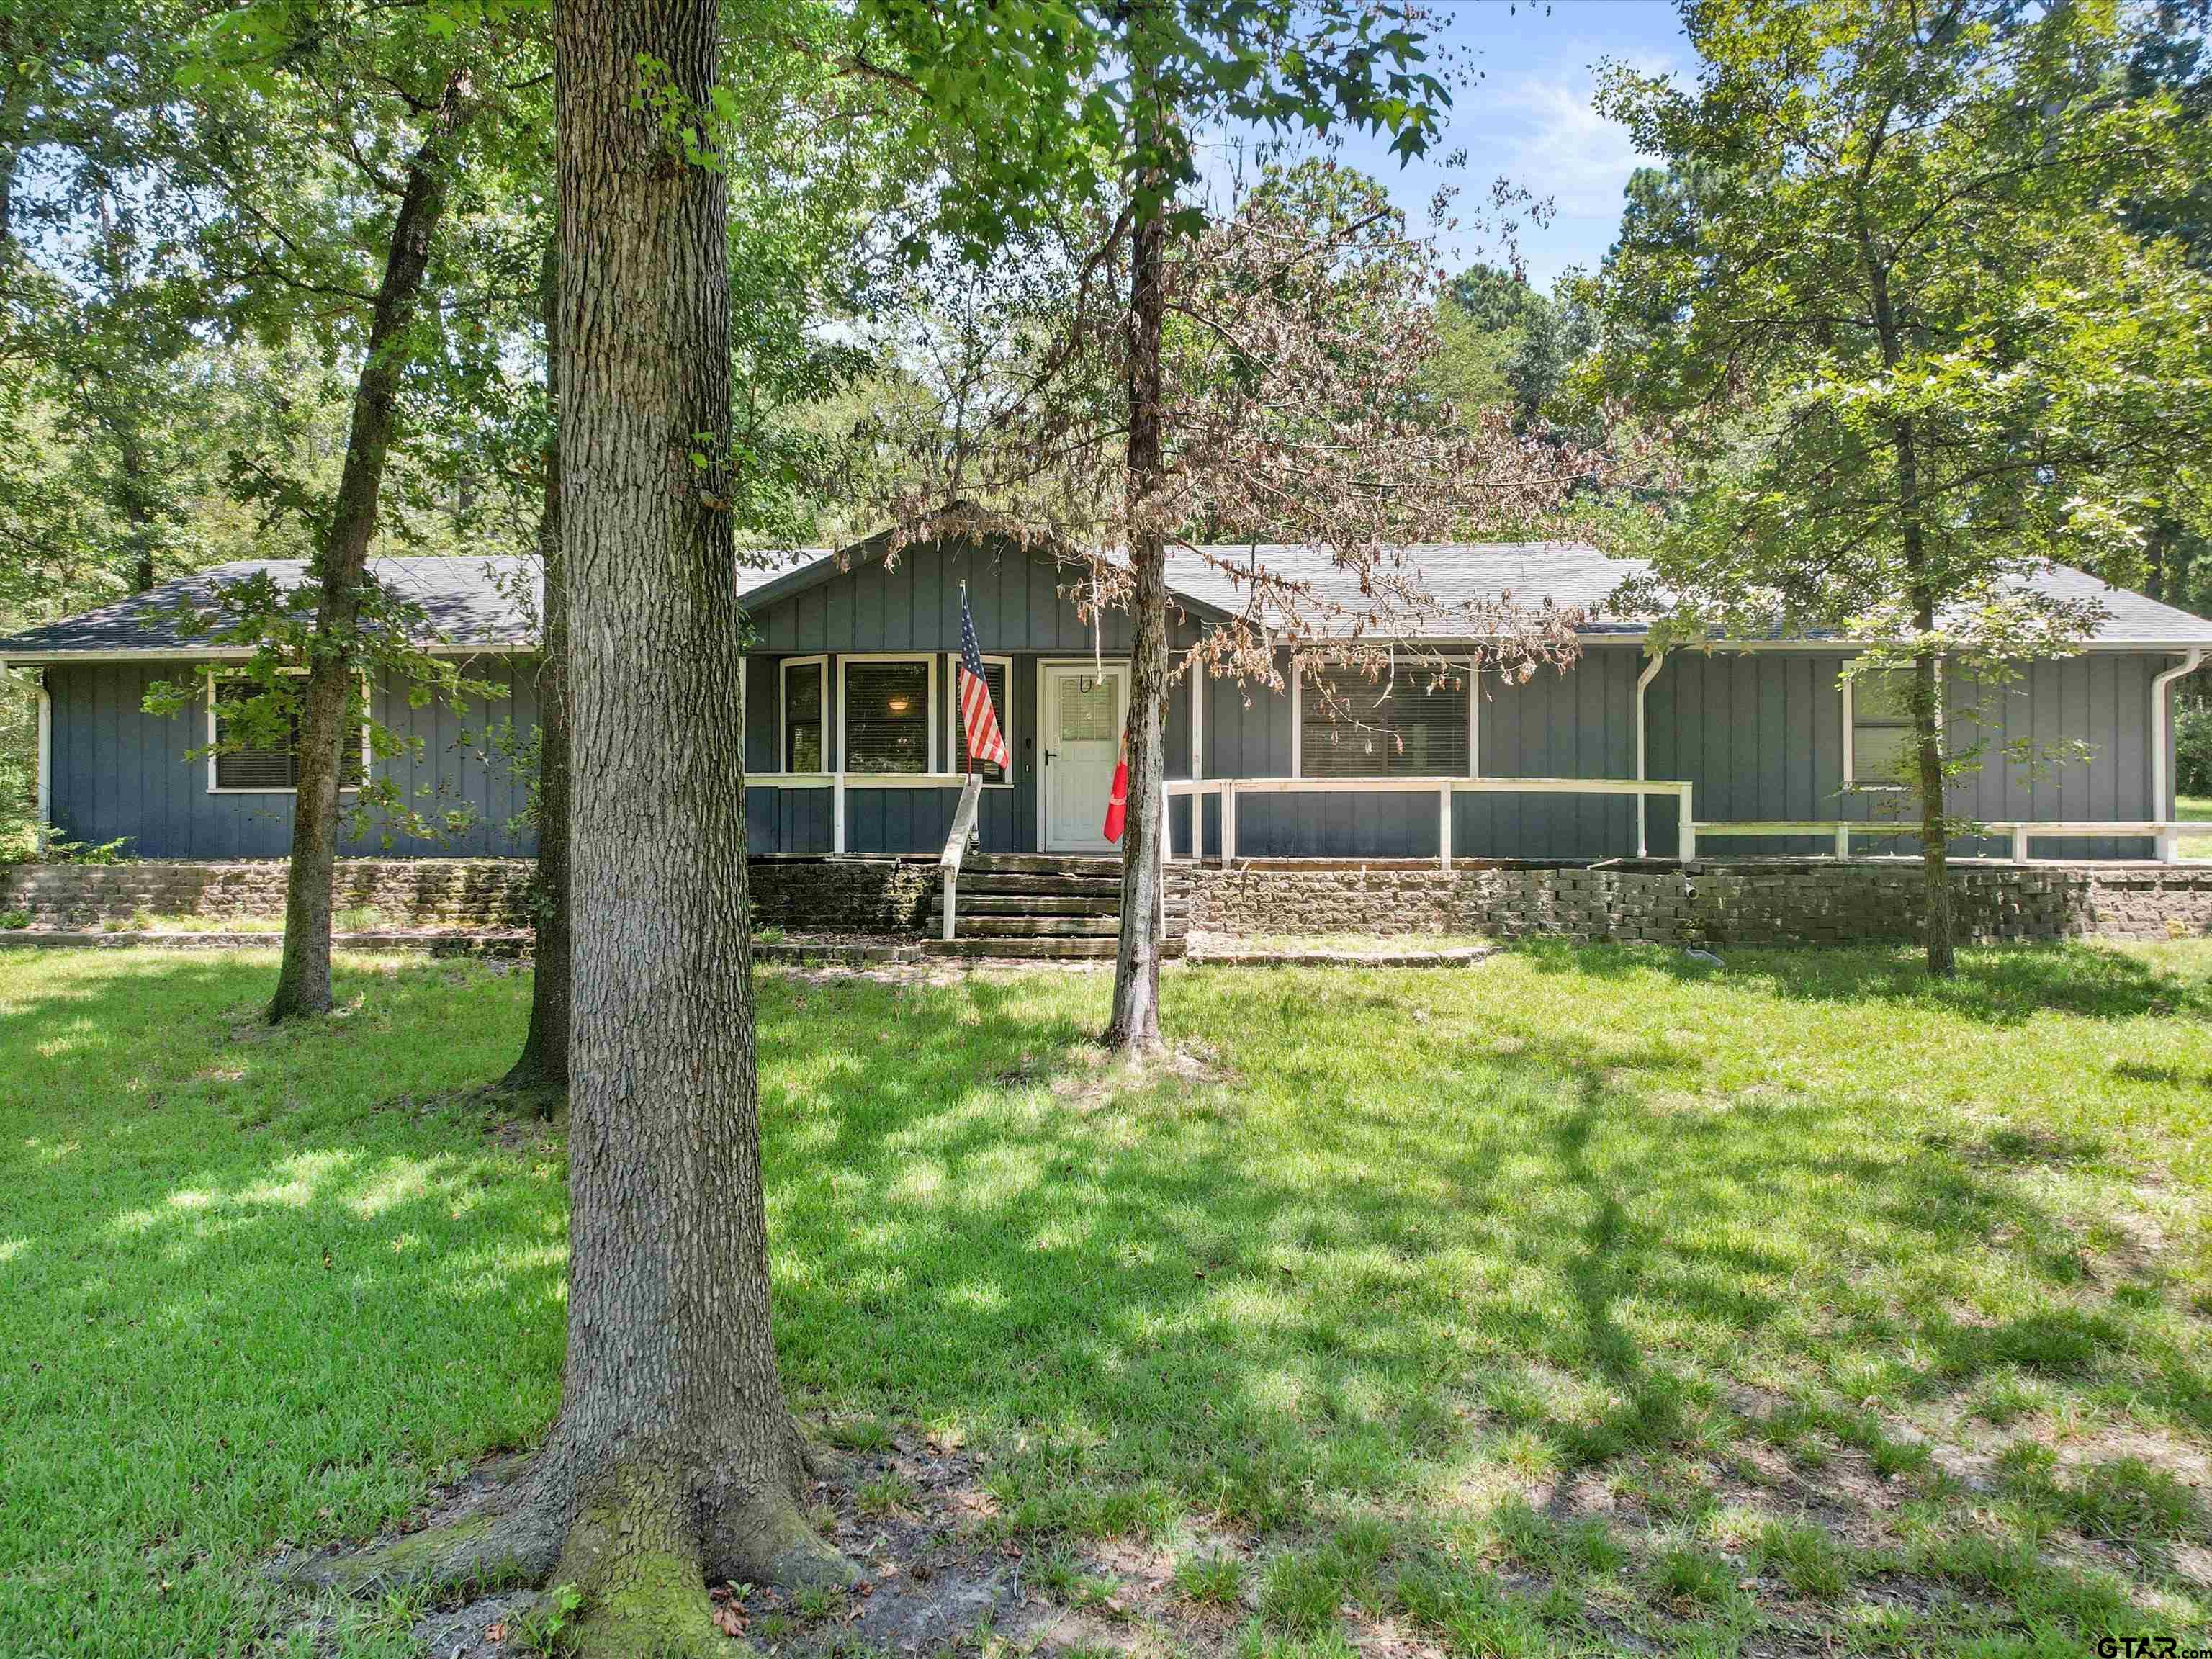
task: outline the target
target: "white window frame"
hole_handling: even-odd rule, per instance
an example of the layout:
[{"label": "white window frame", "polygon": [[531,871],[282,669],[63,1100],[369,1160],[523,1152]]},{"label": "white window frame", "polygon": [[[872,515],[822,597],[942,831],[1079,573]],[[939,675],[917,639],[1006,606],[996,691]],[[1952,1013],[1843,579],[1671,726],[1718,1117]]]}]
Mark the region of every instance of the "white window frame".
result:
[{"label": "white window frame", "polygon": [[[1387,774],[1376,774],[1414,789],[1447,776],[1480,777],[1480,699],[1479,687],[1480,663],[1478,658],[1443,655],[1438,657],[1418,656],[1413,659],[1415,667],[1457,667],[1465,671],[1468,699],[1468,757],[1465,773],[1398,776]],[[1305,656],[1293,653],[1291,670],[1292,777],[1304,778],[1303,744],[1303,670]],[[1358,659],[1340,652],[1316,654],[1316,664],[1333,665]]]},{"label": "white window frame", "polygon": [[[225,795],[296,795],[297,787],[225,787],[218,785],[216,746],[218,741],[215,690],[219,680],[246,680],[252,678],[241,669],[210,668],[207,671],[204,699],[208,752],[206,793]],[[365,782],[374,762],[369,720],[365,718],[361,728],[362,776]],[[305,677],[308,671],[303,666],[288,666],[276,671],[283,674]],[[362,784],[347,784],[341,775],[340,793],[357,793]],[[367,672],[361,676],[364,708],[370,695]]]},{"label": "white window frame", "polygon": [[[1862,793],[1907,793],[1911,786],[1899,782],[1860,782],[1856,781],[1855,697],[1856,675],[1843,674],[1838,676],[1842,696],[1842,787]],[[1945,658],[1936,658],[1936,716],[1939,732],[1944,722],[1943,695],[1947,665]],[[1910,672],[1910,667],[1878,669],[1873,672]]]},{"label": "white window frame", "polygon": [[[1017,746],[1012,717],[1014,693],[1013,657],[1006,653],[984,653],[980,656],[986,667],[994,663],[1003,665],[1006,692],[1005,706],[994,708],[1010,758],[1002,781],[984,781],[982,787],[1012,789],[1015,783]],[[948,653],[951,665],[945,696],[947,766],[957,770],[962,727],[959,708],[960,653]]]},{"label": "white window frame", "polygon": [[[934,769],[940,754],[939,662],[938,652],[900,652],[839,653],[836,659],[836,687],[837,775],[852,776],[896,778],[939,776]],[[925,703],[927,723],[927,763],[921,774],[854,773],[848,766],[846,737],[847,692],[847,670],[849,664],[892,663],[910,662],[925,664],[927,674]]]},{"label": "white window frame", "polygon": [[[831,730],[828,708],[830,689],[827,653],[781,658],[776,660],[777,682],[775,704],[776,720],[774,738],[775,773],[784,775],[826,775],[830,769],[825,767],[822,774],[793,775],[788,769],[787,720],[787,674],[790,670],[811,665],[816,669],[823,712],[823,732],[826,739]],[[842,751],[841,740],[837,757],[842,762]]]}]

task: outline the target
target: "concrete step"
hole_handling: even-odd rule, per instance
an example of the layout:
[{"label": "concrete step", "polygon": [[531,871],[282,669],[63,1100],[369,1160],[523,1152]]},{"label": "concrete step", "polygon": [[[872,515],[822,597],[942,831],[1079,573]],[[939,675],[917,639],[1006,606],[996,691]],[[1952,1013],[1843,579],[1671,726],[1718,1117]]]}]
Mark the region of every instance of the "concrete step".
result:
[{"label": "concrete step", "polygon": [[[961,939],[951,941],[926,940],[922,949],[933,956],[960,957],[1012,957],[1054,959],[1087,958],[1113,960],[1119,943],[1112,938],[1036,938],[1032,939]],[[1183,940],[1172,938],[1164,943],[1164,955],[1178,958],[1184,954]]]},{"label": "concrete step", "polygon": [[[1115,916],[1043,916],[970,915],[961,914],[956,915],[956,933],[962,937],[1006,938],[1018,937],[1115,937],[1120,933],[1120,920]],[[1165,931],[1170,937],[1180,937],[1188,930],[1186,918],[1170,915]]]},{"label": "concrete step", "polygon": [[1120,880],[1122,863],[1119,856],[1097,856],[972,853],[963,862],[963,872],[978,871],[993,873],[1059,874],[1100,877]]},{"label": "concrete step", "polygon": [[[1048,872],[1004,872],[976,870],[971,863],[962,869],[957,880],[958,891],[963,897],[970,892],[1016,894],[1044,893],[1071,895],[1119,895],[1122,888],[1119,873],[1106,877],[1057,875]],[[941,876],[935,885],[941,891]]]},{"label": "concrete step", "polygon": [[1070,937],[1091,935],[1111,937],[1118,935],[1120,926],[1118,916],[1072,915],[1033,916],[1026,915],[956,915],[956,932],[963,936],[991,937],[1049,936]]},{"label": "concrete step", "polygon": [[[1120,906],[1119,896],[1042,893],[1017,894],[993,893],[970,894],[963,884],[955,896],[956,915],[1117,915]],[[1165,908],[1170,915],[1188,914],[1189,902],[1186,896],[1170,895]],[[931,910],[942,913],[942,888],[932,895]]]}]

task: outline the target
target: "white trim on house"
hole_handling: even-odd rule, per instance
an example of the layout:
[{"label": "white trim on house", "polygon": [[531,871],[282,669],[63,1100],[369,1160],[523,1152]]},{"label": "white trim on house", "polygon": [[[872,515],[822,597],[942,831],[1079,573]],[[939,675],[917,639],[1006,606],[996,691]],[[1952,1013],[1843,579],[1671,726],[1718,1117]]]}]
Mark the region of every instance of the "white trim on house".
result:
[{"label": "white trim on house", "polygon": [[[1856,677],[1847,671],[1838,675],[1842,696],[1842,788],[1847,792],[1904,793],[1910,787],[1903,782],[1859,782],[1856,781],[1856,738],[1855,694]],[[1937,690],[1937,722],[1940,732],[1943,722],[1943,695],[1946,660],[1939,657],[1936,663]],[[1881,672],[1906,672],[1899,665],[1893,665],[1872,671]]]},{"label": "white trim on house", "polygon": [[775,763],[771,769],[779,775],[789,775],[787,733],[787,672],[794,668],[813,665],[817,671],[822,737],[825,743],[830,732],[829,659],[827,653],[776,659],[776,720],[774,734]]},{"label": "white trim on house", "polygon": [[1091,656],[1040,656],[1036,659],[1036,687],[1035,740],[1037,757],[1035,844],[1041,853],[1060,850],[1093,851],[1097,848],[1054,849],[1048,845],[1049,774],[1045,755],[1053,728],[1047,702],[1053,668],[1087,668],[1099,674],[1110,668],[1121,671],[1121,679],[1119,720],[1125,732],[1133,674],[1127,654],[1109,657],[1100,654]]},{"label": "white trim on house", "polygon": [[[983,653],[981,657],[987,668],[994,662],[1004,667],[1005,708],[994,708],[1010,758],[1000,781],[984,781],[981,787],[1011,789],[1015,787],[1018,750],[1012,716],[1015,679],[1013,657],[1007,653]],[[958,688],[961,653],[956,651],[945,653],[947,662],[945,754],[948,772],[956,769],[962,732]]]},{"label": "white trim on house", "polygon": [[919,662],[927,665],[927,683],[925,693],[927,721],[927,763],[921,774],[874,775],[928,775],[939,753],[938,653],[925,651],[836,653],[837,755],[836,771],[842,775],[848,772],[848,750],[846,738],[847,690],[846,680],[848,666],[854,663]]},{"label": "white trim on house", "polygon": [[[214,749],[218,741],[215,690],[218,679],[235,680],[245,677],[234,672],[225,673],[211,668],[205,676],[204,700],[208,748],[206,793],[225,795],[297,795],[297,787],[222,787],[216,782],[218,757]],[[361,727],[362,778],[366,781],[374,760],[371,740],[371,720],[365,715],[371,690],[366,670],[361,674],[365,716]],[[362,784],[346,782],[341,773],[339,793],[358,793]],[[308,672],[304,666],[288,666],[276,671],[285,675],[305,676]]]},{"label": "white trim on house", "polygon": [[[1653,654],[1638,675],[1634,689],[1636,779],[1642,781],[1647,778],[1647,692],[1664,664],[1668,651],[1663,647]],[[1636,798],[1637,855],[1640,860],[1648,856],[1648,829],[1646,797],[1640,793]]]},{"label": "white trim on house", "polygon": [[1202,780],[1206,776],[1204,718],[1206,685],[1210,677],[1202,664],[1192,663],[1187,673],[1189,703],[1189,769],[1192,781]]}]

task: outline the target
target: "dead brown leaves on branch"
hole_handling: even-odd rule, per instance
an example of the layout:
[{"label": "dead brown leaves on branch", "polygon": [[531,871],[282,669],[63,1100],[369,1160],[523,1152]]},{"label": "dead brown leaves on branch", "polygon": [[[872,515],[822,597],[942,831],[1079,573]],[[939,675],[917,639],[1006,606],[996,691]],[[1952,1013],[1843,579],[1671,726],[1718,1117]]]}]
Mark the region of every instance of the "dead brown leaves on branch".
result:
[{"label": "dead brown leaves on branch", "polygon": [[[938,345],[945,395],[915,458],[918,477],[891,504],[901,542],[960,529],[1049,545],[1077,568],[1066,589],[1081,611],[1127,607],[1133,582],[1123,550],[1149,531],[1163,535],[1179,559],[1210,564],[1240,603],[1236,617],[1189,648],[1183,668],[1278,685],[1281,652],[1318,647],[1392,673],[1433,653],[1416,641],[1450,639],[1458,670],[1469,654],[1516,679],[1572,659],[1578,613],[1534,596],[1458,594],[1448,570],[1432,569],[1434,543],[1569,535],[1577,493],[1599,478],[1599,456],[1512,430],[1505,410],[1462,412],[1434,392],[1431,369],[1443,349],[1436,305],[1445,280],[1434,238],[1413,232],[1379,182],[1327,161],[1268,172],[1200,232],[1176,244],[1166,276],[1164,471],[1157,490],[1137,497],[1125,464],[1129,334],[1126,308],[1128,216],[1098,215],[1009,281],[1003,306],[973,301]],[[1330,568],[1270,555],[1283,544],[1326,551]]]}]

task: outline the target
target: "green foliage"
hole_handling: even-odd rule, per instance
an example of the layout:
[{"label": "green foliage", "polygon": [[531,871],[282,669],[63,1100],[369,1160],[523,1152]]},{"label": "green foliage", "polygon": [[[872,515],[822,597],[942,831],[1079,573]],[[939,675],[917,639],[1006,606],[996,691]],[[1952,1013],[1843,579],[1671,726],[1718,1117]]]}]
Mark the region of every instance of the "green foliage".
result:
[{"label": "green foliage", "polygon": [[[2130,40],[2112,8],[1970,0],[1935,17],[1903,6],[1721,1],[1684,8],[1704,70],[1694,90],[1614,64],[1602,75],[1599,103],[1668,168],[1638,175],[1619,245],[1583,295],[1600,321],[1601,350],[1581,377],[1584,395],[1620,394],[1666,438],[1678,492],[1632,539],[1655,563],[1632,598],[1665,611],[1674,640],[1826,630],[1875,642],[1869,665],[1944,659],[1986,685],[2002,684],[2022,659],[2063,654],[2096,623],[2099,603],[2036,592],[2024,580],[2050,560],[2078,564],[2116,583],[2141,579],[2144,544],[2163,519],[2201,514],[2212,410],[2212,286],[2179,239],[2146,236],[2122,204],[2194,187],[2209,136],[2164,88],[2112,95]],[[1917,725],[1940,745],[1933,679],[1923,678],[1911,699]]]},{"label": "green foliage", "polygon": [[2178,793],[2191,795],[2212,795],[2212,702],[2194,702],[2178,707],[2173,720]]},{"label": "green foliage", "polygon": [[528,1650],[554,1659],[572,1651],[574,1617],[583,1607],[584,1598],[574,1583],[563,1583],[547,1590],[541,1603],[524,1617],[519,1634],[520,1641]]},{"label": "green foliage", "polygon": [[1592,345],[1586,313],[1543,294],[1515,272],[1476,264],[1454,279],[1438,307],[1438,325],[1444,343],[1434,372],[1439,392],[1466,412],[1499,407],[1510,408],[1516,429],[1528,431],[1547,415],[1556,419],[1565,413],[1554,401],[1577,362]]}]

